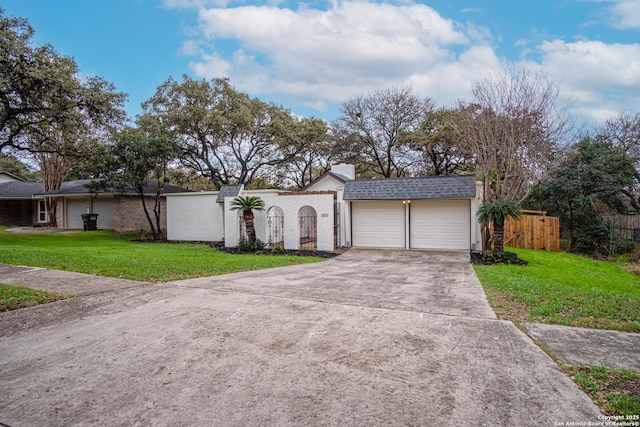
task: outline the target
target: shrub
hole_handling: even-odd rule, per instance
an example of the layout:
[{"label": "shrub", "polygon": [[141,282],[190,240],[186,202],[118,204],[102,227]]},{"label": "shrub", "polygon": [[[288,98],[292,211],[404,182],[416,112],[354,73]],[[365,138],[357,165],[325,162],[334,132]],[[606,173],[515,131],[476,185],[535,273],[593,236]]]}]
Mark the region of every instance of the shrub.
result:
[{"label": "shrub", "polygon": [[261,251],[265,249],[266,244],[258,239],[254,243],[247,239],[243,239],[238,242],[237,249],[244,252],[252,252]]},{"label": "shrub", "polygon": [[527,265],[528,262],[520,259],[516,254],[511,252],[507,252],[485,251],[481,257],[481,264],[500,264],[523,265]]}]

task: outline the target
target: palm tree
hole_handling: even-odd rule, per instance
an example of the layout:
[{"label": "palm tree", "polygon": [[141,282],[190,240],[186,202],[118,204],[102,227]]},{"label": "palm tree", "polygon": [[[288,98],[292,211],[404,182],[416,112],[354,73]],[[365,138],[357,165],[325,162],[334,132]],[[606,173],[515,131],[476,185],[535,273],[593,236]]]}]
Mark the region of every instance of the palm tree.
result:
[{"label": "palm tree", "polygon": [[522,212],[516,202],[492,201],[494,202],[486,202],[481,205],[477,213],[479,222],[483,224],[493,223],[494,234],[493,239],[495,253],[504,253],[504,223],[506,219],[511,218],[518,219],[522,217]]},{"label": "palm tree", "polygon": [[259,211],[263,211],[265,205],[263,200],[258,197],[252,196],[242,197],[240,196],[233,199],[231,206],[231,210],[242,210],[243,217],[249,241],[252,243],[256,243],[256,235],[254,223],[254,217],[253,210]]}]

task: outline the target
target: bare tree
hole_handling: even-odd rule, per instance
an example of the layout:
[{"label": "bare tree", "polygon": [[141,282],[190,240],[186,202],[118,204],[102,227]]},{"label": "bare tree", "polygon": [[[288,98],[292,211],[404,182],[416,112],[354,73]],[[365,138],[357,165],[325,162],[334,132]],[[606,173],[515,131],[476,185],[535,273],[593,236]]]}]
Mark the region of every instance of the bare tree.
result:
[{"label": "bare tree", "polygon": [[512,66],[507,66],[502,72],[494,74],[473,86],[472,93],[474,98],[471,103],[460,103],[456,122],[462,143],[474,157],[476,169],[483,181],[484,201],[500,200],[521,202],[548,172],[568,128],[569,123],[564,111],[558,110],[556,104],[559,92],[559,85],[541,74],[515,70]]},{"label": "bare tree", "polygon": [[432,108],[432,103],[429,98],[421,99],[413,93],[411,87],[394,87],[384,90],[378,90],[366,95],[358,95],[345,102],[341,108],[341,115],[337,121],[337,127],[342,128],[345,135],[354,136],[357,140],[367,163],[372,172],[386,178],[394,176],[398,177],[408,175],[411,167],[417,157],[416,152],[399,137],[402,132],[410,132],[416,130],[422,122],[426,112]]},{"label": "bare tree", "polygon": [[618,147],[622,149],[637,162],[637,168],[640,168],[640,113],[633,114],[629,113],[621,113],[618,117],[607,120],[597,131],[598,137],[606,140]]}]

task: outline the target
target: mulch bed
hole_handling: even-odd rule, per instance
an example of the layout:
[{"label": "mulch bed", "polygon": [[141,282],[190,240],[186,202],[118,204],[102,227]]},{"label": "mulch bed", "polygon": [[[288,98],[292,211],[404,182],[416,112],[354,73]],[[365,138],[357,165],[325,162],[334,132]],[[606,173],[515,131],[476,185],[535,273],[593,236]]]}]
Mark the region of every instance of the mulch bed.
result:
[{"label": "mulch bed", "polygon": [[519,258],[516,253],[509,252],[497,253],[490,251],[482,253],[471,252],[471,263],[478,265],[489,265],[500,264],[519,265],[524,266],[528,265],[528,262]]},{"label": "mulch bed", "polygon": [[234,247],[225,247],[217,242],[209,245],[222,252],[234,254],[251,254],[268,255],[279,256],[283,255],[296,256],[308,256],[324,258],[332,258],[338,256],[338,253],[323,251],[299,250],[286,250],[288,249],[280,250],[265,249],[258,251],[243,251]]}]

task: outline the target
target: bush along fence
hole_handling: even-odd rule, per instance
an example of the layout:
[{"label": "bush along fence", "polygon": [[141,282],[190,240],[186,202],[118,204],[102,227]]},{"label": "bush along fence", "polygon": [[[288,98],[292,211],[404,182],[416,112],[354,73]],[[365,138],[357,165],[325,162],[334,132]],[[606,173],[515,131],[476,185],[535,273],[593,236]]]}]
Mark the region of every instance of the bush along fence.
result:
[{"label": "bush along fence", "polygon": [[505,246],[527,249],[536,249],[556,252],[560,251],[560,225],[559,218],[547,216],[545,211],[537,211],[523,210],[523,216],[519,219],[508,218],[505,222],[504,230],[505,228],[504,242]]}]

